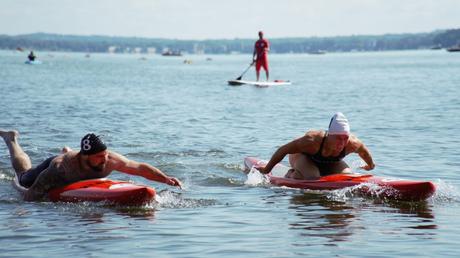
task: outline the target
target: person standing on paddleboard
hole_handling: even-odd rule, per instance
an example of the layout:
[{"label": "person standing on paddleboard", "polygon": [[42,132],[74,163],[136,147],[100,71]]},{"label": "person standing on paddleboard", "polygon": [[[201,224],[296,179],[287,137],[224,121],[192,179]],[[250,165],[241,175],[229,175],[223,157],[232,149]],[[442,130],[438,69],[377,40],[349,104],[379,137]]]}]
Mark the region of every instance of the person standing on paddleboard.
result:
[{"label": "person standing on paddleboard", "polygon": [[19,133],[16,131],[6,131],[0,130],[0,135],[6,143],[10,154],[10,158],[17,177],[20,184],[29,189],[24,194],[24,200],[29,201],[41,199],[49,190],[82,180],[107,177],[112,171],[116,170],[128,174],[141,176],[151,180],[161,182],[173,186],[181,187],[181,182],[177,179],[166,175],[158,169],[146,163],[142,163],[131,160],[120,154],[107,150],[106,146],[99,137],[94,134],[90,133],[84,136],[81,141],[81,148],[79,152],[73,151],[68,147],[64,147],[62,154],[49,158],[33,169],[31,163],[29,156],[22,149],[18,142]]},{"label": "person standing on paddleboard", "polygon": [[267,82],[269,79],[268,58],[268,53],[270,49],[269,46],[269,41],[263,37],[264,35],[262,31],[259,31],[258,36],[259,34],[259,39],[255,43],[253,55],[253,61],[256,65],[256,73],[257,81],[259,81],[261,67],[263,67],[266,73],[266,78]]},{"label": "person standing on paddleboard", "polygon": [[33,51],[32,50],[28,56],[29,61],[33,62],[34,60],[35,62],[36,57]]},{"label": "person standing on paddleboard", "polygon": [[319,177],[333,174],[346,173],[352,172],[350,168],[342,159],[347,155],[352,153],[356,153],[367,163],[360,168],[367,170],[372,170],[375,166],[371,155],[367,147],[354,135],[350,133],[350,127],[347,119],[342,113],[338,112],[332,118],[327,131],[314,130],[307,132],[304,136],[294,140],[282,146],[275,152],[266,166],[256,167],[261,173],[266,174],[270,172],[277,163],[281,162],[284,157],[289,154],[289,161],[291,168],[284,177],[296,179],[318,179]]}]

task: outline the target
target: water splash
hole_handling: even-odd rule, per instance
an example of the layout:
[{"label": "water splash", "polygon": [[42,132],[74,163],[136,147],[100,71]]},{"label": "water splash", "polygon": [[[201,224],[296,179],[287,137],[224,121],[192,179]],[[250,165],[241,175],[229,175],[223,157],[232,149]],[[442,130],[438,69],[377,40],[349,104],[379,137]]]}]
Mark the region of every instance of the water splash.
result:
[{"label": "water splash", "polygon": [[266,185],[270,184],[269,179],[266,175],[261,174],[256,168],[252,167],[248,174],[247,175],[247,179],[244,183],[245,185],[256,186],[262,185]]},{"label": "water splash", "polygon": [[460,202],[460,191],[453,185],[440,179],[433,183],[435,184],[436,188],[435,194],[430,198],[434,203],[443,203]]},{"label": "water splash", "polygon": [[6,170],[4,171],[0,169],[0,180],[3,181],[3,180],[6,181],[10,181],[14,179],[14,174],[8,173],[10,172]]},{"label": "water splash", "polygon": [[366,164],[363,160],[359,159],[357,159],[350,162],[350,167],[352,171],[357,171],[361,169],[361,167],[366,165]]},{"label": "water splash", "polygon": [[0,172],[0,180],[7,180],[11,178],[7,175]]},{"label": "water splash", "polygon": [[230,171],[235,171],[242,172],[240,171],[244,170],[244,166],[238,163],[239,164],[231,163],[217,163],[216,166],[220,168],[223,168]]},{"label": "water splash", "polygon": [[331,200],[338,201],[346,201],[358,197],[363,197],[363,196],[376,199],[381,199],[386,200],[388,195],[393,196],[397,196],[398,193],[397,190],[387,187],[380,186],[376,184],[370,183],[363,183],[361,184],[331,191],[327,191],[327,198]]}]

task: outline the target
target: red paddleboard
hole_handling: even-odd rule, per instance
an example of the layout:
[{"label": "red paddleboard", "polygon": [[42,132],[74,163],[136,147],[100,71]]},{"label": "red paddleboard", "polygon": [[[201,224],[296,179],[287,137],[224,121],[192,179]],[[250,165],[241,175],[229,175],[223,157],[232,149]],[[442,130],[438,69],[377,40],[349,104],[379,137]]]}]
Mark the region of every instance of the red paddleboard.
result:
[{"label": "red paddleboard", "polygon": [[[283,177],[290,168],[281,164],[277,164],[268,176],[271,184],[279,186],[284,186],[294,188],[317,190],[334,190],[359,185],[365,183],[377,185],[382,188],[378,192],[379,197],[389,198],[398,200],[415,201],[425,200],[433,195],[435,191],[435,186],[432,182],[426,181],[417,181],[379,177],[368,174],[360,174],[356,173],[346,174],[338,174],[321,177],[316,180],[300,180]],[[264,165],[268,162],[251,156],[244,159],[245,171],[249,172],[254,165]],[[358,190],[363,194],[370,195],[375,195],[375,189],[371,189],[365,185]]]},{"label": "red paddleboard", "polygon": [[[104,202],[108,204],[119,205],[138,206],[146,204],[150,202],[154,199],[156,194],[155,189],[147,186],[138,185],[124,181],[117,181],[104,178],[99,179],[95,179],[79,181],[60,188],[53,189],[48,192],[48,197],[52,202]],[[15,176],[14,185],[19,191],[24,191],[27,189],[21,186],[20,186],[16,177]]]}]

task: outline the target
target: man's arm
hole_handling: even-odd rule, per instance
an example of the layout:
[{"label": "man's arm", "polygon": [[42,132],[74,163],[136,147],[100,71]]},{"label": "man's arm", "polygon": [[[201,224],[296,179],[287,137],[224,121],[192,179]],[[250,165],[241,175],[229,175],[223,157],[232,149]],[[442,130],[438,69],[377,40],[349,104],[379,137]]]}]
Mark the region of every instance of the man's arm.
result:
[{"label": "man's arm", "polygon": [[253,58],[253,62],[254,64],[257,60],[257,41],[254,45]]},{"label": "man's arm", "polygon": [[161,171],[155,167],[149,164],[145,163],[137,162],[129,159],[121,155],[112,152],[112,153],[117,161],[117,165],[115,169],[121,172],[133,175],[137,175],[155,181],[164,183],[173,186],[177,186],[181,188],[181,182],[177,179],[173,177],[170,177],[166,175]]}]

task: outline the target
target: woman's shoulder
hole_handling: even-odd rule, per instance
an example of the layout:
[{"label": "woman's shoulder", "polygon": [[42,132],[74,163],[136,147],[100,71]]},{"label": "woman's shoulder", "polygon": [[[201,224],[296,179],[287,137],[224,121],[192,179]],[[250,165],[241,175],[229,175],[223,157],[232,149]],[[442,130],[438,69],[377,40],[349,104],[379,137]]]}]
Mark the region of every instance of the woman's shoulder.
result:
[{"label": "woman's shoulder", "polygon": [[320,130],[311,130],[306,133],[300,140],[301,141],[299,145],[303,152],[312,154],[317,152],[325,134],[325,132]]},{"label": "woman's shoulder", "polygon": [[318,141],[316,140],[321,139],[325,136],[326,132],[322,130],[309,130],[311,131],[307,131],[305,135],[303,136],[311,140]]},{"label": "woman's shoulder", "polygon": [[352,134],[350,134],[347,146],[350,152],[354,152],[362,146],[362,143],[360,139],[358,139],[358,137]]}]

